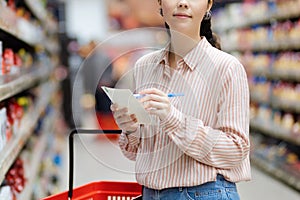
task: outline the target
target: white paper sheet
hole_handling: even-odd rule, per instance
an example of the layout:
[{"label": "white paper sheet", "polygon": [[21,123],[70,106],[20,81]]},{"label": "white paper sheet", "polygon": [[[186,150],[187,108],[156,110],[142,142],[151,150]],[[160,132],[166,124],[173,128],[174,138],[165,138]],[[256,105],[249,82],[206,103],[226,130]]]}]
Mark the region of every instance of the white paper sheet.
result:
[{"label": "white paper sheet", "polygon": [[134,97],[132,92],[128,89],[119,89],[102,86],[102,88],[107,95],[113,103],[117,104],[120,107],[127,107],[130,114],[135,114],[137,118],[138,123],[141,124],[153,124],[151,118],[149,114],[144,108],[140,102]]}]

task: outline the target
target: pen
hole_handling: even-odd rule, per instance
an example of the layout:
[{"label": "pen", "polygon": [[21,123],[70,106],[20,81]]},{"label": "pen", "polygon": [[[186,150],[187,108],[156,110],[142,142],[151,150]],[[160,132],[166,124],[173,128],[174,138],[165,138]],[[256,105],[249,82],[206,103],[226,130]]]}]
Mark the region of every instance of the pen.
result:
[{"label": "pen", "polygon": [[[171,98],[171,97],[175,97],[184,96],[184,94],[182,93],[170,93],[166,95]],[[141,98],[147,95],[143,94],[134,94],[133,96],[136,98]]]}]

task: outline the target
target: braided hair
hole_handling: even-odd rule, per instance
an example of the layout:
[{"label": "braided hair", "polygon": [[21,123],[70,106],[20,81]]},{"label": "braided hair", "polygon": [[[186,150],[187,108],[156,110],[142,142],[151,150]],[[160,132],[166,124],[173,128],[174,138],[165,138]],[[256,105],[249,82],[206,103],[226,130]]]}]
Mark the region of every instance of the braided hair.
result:
[{"label": "braided hair", "polygon": [[[211,25],[211,15],[210,13],[206,13],[201,23],[200,34],[200,36],[204,36],[211,45],[216,48],[221,49],[221,47],[220,43],[219,38],[216,34],[212,32]],[[165,26],[169,35],[171,35],[170,30],[169,24],[165,23]],[[208,0],[208,4],[209,3],[214,0]],[[160,14],[163,15],[162,10],[160,10]]]},{"label": "braided hair", "polygon": [[211,25],[211,15],[207,13],[206,14],[203,19],[201,23],[200,34],[200,36],[205,36],[209,43],[213,46],[219,49],[221,49],[221,48],[218,36],[214,33],[212,32]]}]

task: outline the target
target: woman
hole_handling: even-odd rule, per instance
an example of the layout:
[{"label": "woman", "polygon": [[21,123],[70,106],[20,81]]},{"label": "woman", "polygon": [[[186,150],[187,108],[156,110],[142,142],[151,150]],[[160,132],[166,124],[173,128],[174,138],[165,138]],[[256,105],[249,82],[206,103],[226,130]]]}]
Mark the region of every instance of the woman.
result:
[{"label": "woman", "polygon": [[[143,186],[143,199],[239,199],[235,182],[250,180],[249,145],[249,92],[246,73],[239,61],[232,56],[219,50],[210,28],[210,17],[209,12],[213,4],[212,0],[159,0],[161,11],[170,35],[169,45],[163,49],[149,54],[141,58],[137,62],[133,72],[136,92],[145,96],[139,100],[155,121],[157,125],[143,125],[139,126],[135,115],[127,113],[127,108],[121,108],[116,105],[110,106],[117,124],[123,131],[120,138],[119,144],[125,156],[136,161],[136,180]],[[184,96],[169,98],[167,93],[184,93]]]}]

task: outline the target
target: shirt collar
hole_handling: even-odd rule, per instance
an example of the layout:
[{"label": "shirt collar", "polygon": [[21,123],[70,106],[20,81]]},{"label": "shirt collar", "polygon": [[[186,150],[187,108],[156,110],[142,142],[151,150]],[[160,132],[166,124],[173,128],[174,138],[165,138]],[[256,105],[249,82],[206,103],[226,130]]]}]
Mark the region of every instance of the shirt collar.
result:
[{"label": "shirt collar", "polygon": [[[192,70],[193,70],[198,66],[201,61],[201,60],[198,59],[201,58],[205,52],[205,49],[210,46],[211,46],[205,37],[202,37],[202,38],[199,42],[196,47],[195,47],[183,57],[183,59],[187,66]],[[158,60],[159,64],[168,64],[168,54],[170,47],[170,41],[164,48],[160,50],[159,58]]]}]

